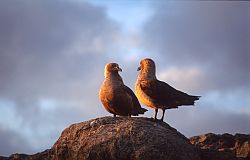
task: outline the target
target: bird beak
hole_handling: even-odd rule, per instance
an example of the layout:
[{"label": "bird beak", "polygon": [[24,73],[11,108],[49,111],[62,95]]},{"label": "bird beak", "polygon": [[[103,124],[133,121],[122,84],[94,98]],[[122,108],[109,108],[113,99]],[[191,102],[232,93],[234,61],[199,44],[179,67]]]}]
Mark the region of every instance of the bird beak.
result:
[{"label": "bird beak", "polygon": [[119,66],[118,69],[118,71],[122,72],[122,70]]},{"label": "bird beak", "polygon": [[137,71],[140,71],[141,69],[141,67],[139,67],[138,66]]}]

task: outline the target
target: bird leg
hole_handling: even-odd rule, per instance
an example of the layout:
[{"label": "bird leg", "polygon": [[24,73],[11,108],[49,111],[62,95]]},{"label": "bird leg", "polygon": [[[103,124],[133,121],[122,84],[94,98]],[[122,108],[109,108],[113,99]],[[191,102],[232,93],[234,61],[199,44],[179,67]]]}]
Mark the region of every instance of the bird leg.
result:
[{"label": "bird leg", "polygon": [[114,114],[113,117],[116,117],[116,114]]},{"label": "bird leg", "polygon": [[162,109],[163,113],[162,116],[161,121],[163,121],[165,112],[165,109]]},{"label": "bird leg", "polygon": [[158,109],[155,109],[155,115],[154,119],[157,120],[157,117]]}]

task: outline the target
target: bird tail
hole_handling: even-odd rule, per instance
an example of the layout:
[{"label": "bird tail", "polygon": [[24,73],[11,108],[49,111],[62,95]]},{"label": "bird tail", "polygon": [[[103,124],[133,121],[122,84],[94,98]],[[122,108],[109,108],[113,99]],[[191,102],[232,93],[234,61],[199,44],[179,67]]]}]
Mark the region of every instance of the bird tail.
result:
[{"label": "bird tail", "polygon": [[198,99],[202,96],[190,96],[195,100],[193,101],[200,100]]},{"label": "bird tail", "polygon": [[202,96],[196,96],[190,95],[190,96],[186,98],[183,102],[183,105],[194,105],[196,100],[200,100],[198,99]]},{"label": "bird tail", "polygon": [[148,110],[144,108],[140,108],[139,114],[144,114],[147,110],[148,112]]},{"label": "bird tail", "polygon": [[147,109],[143,108],[138,108],[138,111],[137,109],[136,114],[132,114],[138,116],[138,114],[143,114],[147,111],[149,111]]}]

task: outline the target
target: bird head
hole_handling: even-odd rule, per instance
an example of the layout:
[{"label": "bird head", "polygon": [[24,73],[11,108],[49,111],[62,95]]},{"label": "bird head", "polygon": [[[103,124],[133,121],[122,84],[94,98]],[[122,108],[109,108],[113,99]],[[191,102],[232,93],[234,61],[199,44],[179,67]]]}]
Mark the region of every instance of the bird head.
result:
[{"label": "bird head", "polygon": [[106,71],[111,72],[115,72],[122,71],[122,70],[117,63],[108,63],[107,65],[106,63],[105,70]]},{"label": "bird head", "polygon": [[153,60],[149,58],[144,58],[146,59],[142,59],[140,62],[140,65],[137,70],[138,71],[140,71],[140,75],[143,76],[140,78],[149,79],[155,79],[156,77],[155,78],[156,69],[155,64]]},{"label": "bird head", "polygon": [[106,63],[105,70],[105,76],[109,73],[118,73],[119,71],[123,71],[122,70],[117,63],[108,63],[107,65]]}]

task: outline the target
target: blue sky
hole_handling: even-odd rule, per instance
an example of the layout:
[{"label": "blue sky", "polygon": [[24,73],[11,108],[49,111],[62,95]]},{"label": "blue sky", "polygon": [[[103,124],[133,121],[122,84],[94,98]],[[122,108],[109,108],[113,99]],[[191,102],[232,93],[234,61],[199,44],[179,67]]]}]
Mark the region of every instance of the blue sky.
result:
[{"label": "blue sky", "polygon": [[[250,133],[250,111],[250,76],[249,72],[250,64],[250,31],[249,2],[212,2],[156,1],[114,1],[110,0],[106,1],[57,0],[53,1],[47,0],[2,0],[0,4],[0,100],[0,155],[8,156],[12,153],[35,153],[51,147],[60,135],[61,131],[73,123],[79,122],[98,117],[111,115],[102,106],[98,98],[98,91],[104,77],[103,70],[106,63],[111,62],[117,62],[123,70],[121,74],[126,85],[133,89],[138,74],[136,70],[142,58],[149,57],[155,60],[157,67],[157,77],[178,89],[191,94],[203,96],[194,107],[184,107],[166,112],[165,121],[188,137],[208,132],[221,133]],[[152,117],[154,112],[150,108],[144,117]]]}]

